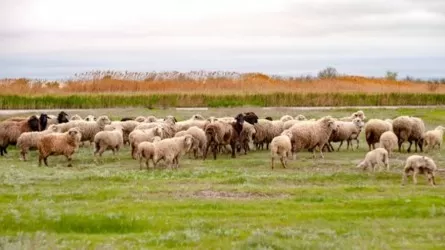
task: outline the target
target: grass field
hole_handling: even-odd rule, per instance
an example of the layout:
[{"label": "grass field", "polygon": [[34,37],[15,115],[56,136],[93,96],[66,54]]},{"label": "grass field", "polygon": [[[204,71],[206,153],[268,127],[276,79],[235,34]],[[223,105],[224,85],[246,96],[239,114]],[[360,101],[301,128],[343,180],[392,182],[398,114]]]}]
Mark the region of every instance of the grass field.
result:
[{"label": "grass field", "polygon": [[[94,162],[91,148],[82,148],[73,161],[74,168],[67,168],[64,157],[49,157],[50,167],[37,167],[36,152],[32,152],[29,162],[18,161],[18,151],[10,147],[9,156],[0,159],[0,249],[155,249],[173,248],[214,249],[411,249],[445,249],[445,175],[439,174],[436,188],[428,186],[425,176],[419,177],[419,184],[414,187],[410,178],[408,185],[401,187],[401,169],[408,154],[395,153],[390,162],[392,170],[374,173],[354,168],[366,153],[367,147],[362,134],[360,149],[352,152],[325,153],[326,158],[313,160],[310,153],[299,153],[288,169],[270,170],[269,151],[254,152],[231,159],[229,155],[219,156],[218,160],[194,160],[184,156],[179,170],[161,169],[140,171],[138,163],[130,158],[129,148],[122,150],[117,158],[106,152],[102,162]],[[364,110],[367,118],[390,118],[405,114],[423,117],[429,129],[445,122],[445,108],[431,109],[390,109]],[[270,115],[277,118],[285,113],[296,115],[301,113],[309,117],[318,117],[328,114],[339,117],[349,115],[351,110],[323,110],[302,112],[283,109],[272,110],[251,108],[238,109],[212,109],[197,112],[206,116],[235,115],[241,111],[252,110],[261,116]],[[123,109],[119,110],[85,110],[79,114],[107,114],[114,118],[139,114],[163,116],[171,113],[184,120],[198,111]],[[437,151],[426,154],[434,158],[439,168],[445,164],[445,158]]]}]

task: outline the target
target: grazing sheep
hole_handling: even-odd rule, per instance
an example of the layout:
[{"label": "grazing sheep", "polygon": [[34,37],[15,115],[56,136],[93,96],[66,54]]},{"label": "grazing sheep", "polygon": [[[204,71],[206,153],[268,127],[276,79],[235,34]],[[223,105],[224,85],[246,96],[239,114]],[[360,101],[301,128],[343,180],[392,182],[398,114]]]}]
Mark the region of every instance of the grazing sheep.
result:
[{"label": "grazing sheep", "polygon": [[191,127],[185,131],[181,131],[175,134],[175,137],[183,136],[187,134],[192,135],[193,139],[194,139],[192,147],[195,159],[196,158],[197,158],[199,152],[202,156],[204,153],[205,149],[207,145],[207,138],[205,132],[201,128],[194,126],[195,127]]},{"label": "grazing sheep", "polygon": [[286,161],[289,156],[292,152],[292,147],[291,143],[292,137],[292,132],[289,130],[285,130],[281,135],[274,138],[271,143],[271,169],[274,169],[274,163],[275,157],[280,157],[280,158],[281,163],[284,169],[287,165]]},{"label": "grazing sheep", "polygon": [[405,185],[406,183],[407,176],[412,172],[413,172],[413,183],[417,185],[417,174],[425,174],[427,177],[429,182],[432,186],[436,186],[435,179],[435,172],[438,170],[436,165],[434,161],[430,158],[425,156],[415,155],[413,155],[408,157],[405,164],[403,173],[402,178],[402,185]]},{"label": "grazing sheep", "polygon": [[161,138],[161,139],[165,138],[164,128],[161,126],[154,123],[155,125],[154,127],[147,129],[136,129],[132,131],[129,135],[129,140],[131,148],[131,154],[133,159],[136,159],[137,148],[140,143],[146,141],[152,142],[155,136],[156,137],[157,136]]},{"label": "grazing sheep", "polygon": [[219,121],[219,120],[213,123],[210,123],[206,126],[205,131],[207,139],[207,145],[206,149],[204,153],[204,159],[206,159],[207,153],[210,147],[212,150],[215,161],[216,159],[216,155],[220,146],[225,146],[230,144],[232,153],[231,154],[232,158],[236,158],[235,149],[236,151],[236,144],[238,140],[243,128],[244,118],[243,114],[240,114],[234,118],[235,122],[230,123]]},{"label": "grazing sheep", "polygon": [[72,116],[71,115],[70,121],[80,121],[84,119],[80,116],[81,115],[76,114]]},{"label": "grazing sheep", "polygon": [[17,140],[17,147],[20,148],[20,153],[22,157],[23,160],[26,161],[26,154],[32,149],[37,149],[37,145],[39,140],[45,135],[56,132],[55,127],[54,125],[50,125],[47,130],[34,132],[25,132],[20,135]]},{"label": "grazing sheep", "polygon": [[142,142],[138,145],[137,154],[137,158],[139,158],[140,170],[142,170],[142,163],[144,159],[146,160],[145,163],[147,170],[149,170],[149,160],[152,160],[153,162],[153,158],[155,153],[155,149],[153,143],[154,142],[162,141],[161,140],[161,138],[157,136],[156,136],[153,138],[153,142],[149,142],[145,141],[146,142]]},{"label": "grazing sheep", "polygon": [[374,119],[370,119],[365,125],[365,135],[366,139],[369,149],[369,151],[376,148],[375,144],[379,142],[381,136],[384,132],[393,130],[392,129],[392,124],[386,120]]},{"label": "grazing sheep", "polygon": [[437,126],[434,130],[427,131],[424,135],[424,147],[428,147],[428,151],[434,149],[437,145],[439,149],[440,150],[443,139],[443,135],[444,133],[445,127],[441,126]]},{"label": "grazing sheep", "polygon": [[94,141],[96,150],[95,150],[94,155],[95,157],[98,153],[100,157],[101,157],[105,150],[109,149],[112,150],[114,156],[118,151],[119,153],[120,148],[123,147],[123,130],[122,126],[116,125],[112,126],[114,129],[110,131],[107,130],[98,132],[94,137]]},{"label": "grazing sheep", "polygon": [[386,131],[381,135],[379,143],[379,146],[386,149],[388,152],[390,158],[393,150],[397,148],[398,139],[394,132],[390,131]]},{"label": "grazing sheep", "polygon": [[404,142],[407,141],[409,142],[409,146],[406,152],[410,152],[413,141],[415,145],[415,150],[417,153],[417,146],[419,146],[421,153],[423,150],[423,136],[425,131],[425,127],[424,123],[420,118],[407,116],[401,116],[394,119],[393,124],[393,130],[398,138],[398,142],[399,152],[401,152],[401,147]]},{"label": "grazing sheep", "polygon": [[81,137],[81,131],[77,128],[70,128],[67,132],[63,133],[53,133],[45,135],[41,138],[37,145],[39,153],[39,165],[40,167],[43,159],[45,165],[48,166],[47,159],[50,155],[63,155],[67,158],[68,162],[68,167],[72,166],[71,164],[72,156],[78,149],[80,143]]},{"label": "grazing sheep", "polygon": [[375,171],[375,167],[382,163],[386,166],[387,171],[389,171],[389,159],[388,152],[386,149],[382,148],[377,148],[367,153],[364,160],[360,163],[357,166],[357,168],[363,167],[363,170],[367,170],[365,169],[369,167],[374,171]]},{"label": "grazing sheep", "polygon": [[111,122],[108,116],[99,116],[96,121],[73,121],[66,123],[55,125],[57,129],[58,132],[62,132],[62,133],[67,131],[71,128],[78,127],[82,136],[81,140],[82,142],[87,141],[88,141],[92,144],[94,141],[94,136],[99,132],[104,130],[105,126],[111,124]]},{"label": "grazing sheep", "polygon": [[341,121],[351,121],[356,118],[360,118],[363,121],[365,121],[366,118],[364,112],[360,110],[356,112],[354,112],[351,116],[347,117],[345,117],[338,119]]},{"label": "grazing sheep", "polygon": [[335,121],[332,117],[329,116],[321,118],[314,123],[310,122],[297,123],[289,129],[292,133],[292,144],[293,152],[298,152],[304,149],[309,149],[313,154],[313,158],[315,158],[315,148],[319,147],[318,148],[320,152],[321,158],[324,158],[322,148],[328,141],[332,132],[336,129]]},{"label": "grazing sheep", "polygon": [[336,131],[332,132],[330,137],[329,140],[328,147],[332,150],[334,150],[333,145],[332,147],[331,142],[340,142],[340,144],[337,150],[338,151],[339,151],[342,145],[345,140],[347,141],[347,149],[348,151],[350,144],[353,151],[352,140],[357,140],[357,145],[356,147],[358,150],[359,146],[359,136],[364,125],[363,121],[359,118],[355,118],[350,122],[341,121],[337,121],[334,123],[338,126],[337,127]]},{"label": "grazing sheep", "polygon": [[189,135],[179,137],[169,138],[153,143],[154,149],[153,162],[155,167],[160,160],[164,160],[169,167],[173,168],[179,168],[179,157],[186,153],[191,149],[193,142],[193,136]]},{"label": "grazing sheep", "polygon": [[15,145],[19,136],[24,132],[39,131],[42,126],[39,123],[39,119],[34,115],[27,119],[18,122],[10,121],[5,121],[0,123],[0,155],[2,156],[7,153],[7,148],[10,144]]}]

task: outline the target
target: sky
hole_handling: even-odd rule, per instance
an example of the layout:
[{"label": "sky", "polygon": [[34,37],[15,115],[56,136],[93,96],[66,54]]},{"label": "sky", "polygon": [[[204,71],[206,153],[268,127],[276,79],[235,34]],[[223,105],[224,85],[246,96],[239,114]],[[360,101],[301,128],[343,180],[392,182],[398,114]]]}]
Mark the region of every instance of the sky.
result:
[{"label": "sky", "polygon": [[335,67],[339,73],[373,76],[383,76],[387,70],[398,72],[400,76],[431,78],[445,77],[445,1],[440,0],[213,0],[5,0],[0,0],[0,78],[19,77],[54,79],[70,77],[75,74],[93,70],[165,71],[187,71],[194,70],[254,72],[291,76],[316,73],[327,66]]}]

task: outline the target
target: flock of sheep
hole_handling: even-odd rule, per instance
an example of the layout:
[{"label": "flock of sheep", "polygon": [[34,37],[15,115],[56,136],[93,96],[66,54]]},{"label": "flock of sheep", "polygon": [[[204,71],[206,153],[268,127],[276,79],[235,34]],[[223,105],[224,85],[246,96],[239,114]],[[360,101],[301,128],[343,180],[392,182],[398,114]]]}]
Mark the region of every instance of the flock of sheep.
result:
[{"label": "flock of sheep", "polygon": [[[29,150],[37,149],[39,153],[39,167],[43,162],[48,167],[47,158],[52,155],[65,155],[71,167],[71,160],[73,155],[83,143],[88,142],[96,147],[93,155],[101,157],[105,150],[111,150],[114,154],[127,144],[131,147],[131,156],[135,159],[139,159],[140,169],[145,165],[148,170],[150,159],[155,167],[162,159],[170,168],[178,168],[180,157],[189,152],[195,156],[205,159],[210,151],[215,159],[219,153],[230,152],[234,159],[237,153],[247,154],[253,146],[257,150],[267,149],[271,151],[271,168],[273,169],[276,158],[280,159],[282,166],[286,168],[288,158],[296,158],[296,153],[305,150],[312,151],[314,159],[317,148],[323,159],[323,151],[334,151],[333,142],[340,142],[338,152],[344,141],[354,151],[353,140],[359,147],[359,135],[364,129],[369,151],[358,167],[375,169],[377,165],[384,164],[389,170],[389,159],[393,151],[397,149],[401,152],[403,142],[409,142],[408,153],[413,145],[422,152],[425,145],[430,150],[441,146],[444,128],[440,126],[431,131],[425,131],[425,124],[419,117],[401,116],[393,120],[371,119],[365,123],[365,114],[359,110],[350,116],[336,119],[329,116],[308,120],[302,114],[295,117],[286,115],[275,121],[270,117],[261,120],[254,112],[240,113],[235,117],[213,117],[205,118],[198,114],[185,121],[177,121],[172,115],[161,119],[152,116],[147,117],[125,118],[119,121],[112,121],[106,116],[95,117],[90,115],[84,119],[77,115],[70,117],[63,111],[56,116],[42,114],[29,117],[14,117],[0,123],[0,155],[7,154],[7,145],[17,145],[22,159],[26,161]],[[427,156],[411,155],[406,161],[403,173],[403,184],[409,174],[413,173],[413,182],[417,183],[416,174],[426,174],[431,185],[435,185],[435,172],[443,170],[437,168],[433,160]],[[378,142],[380,147],[376,148]]]}]

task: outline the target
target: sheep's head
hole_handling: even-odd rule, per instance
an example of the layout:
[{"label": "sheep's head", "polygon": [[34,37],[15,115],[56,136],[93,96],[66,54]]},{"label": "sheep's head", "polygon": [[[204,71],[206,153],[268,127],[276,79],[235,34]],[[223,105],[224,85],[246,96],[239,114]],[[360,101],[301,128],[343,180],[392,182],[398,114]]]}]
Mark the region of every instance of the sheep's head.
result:
[{"label": "sheep's head", "polygon": [[158,126],[153,129],[154,135],[160,137],[160,138],[164,138],[164,128],[160,126]]},{"label": "sheep's head", "polygon": [[186,150],[186,152],[190,151],[191,148],[193,144],[194,140],[192,136],[190,135],[185,135],[184,138],[184,146],[186,147],[184,147]]},{"label": "sheep's head", "polygon": [[212,123],[218,120],[218,119],[213,116],[210,117],[206,120],[211,123]]},{"label": "sheep's head", "polygon": [[353,112],[353,117],[356,118],[360,118],[363,122],[366,118],[363,111],[360,110],[358,111],[354,113]]},{"label": "sheep's head", "polygon": [[267,120],[272,121],[273,121],[273,118],[269,116],[264,118]]},{"label": "sheep's head", "polygon": [[288,120],[293,120],[293,117],[289,115],[285,115],[283,116],[279,119],[283,122],[290,121]]},{"label": "sheep's head", "polygon": [[300,114],[296,116],[295,119],[296,120],[303,121],[308,119],[304,116],[305,115]]},{"label": "sheep's head", "polygon": [[72,128],[67,131],[67,132],[70,137],[72,137],[75,141],[79,141],[80,143],[81,137],[81,133],[79,129],[80,128]]},{"label": "sheep's head", "polygon": [[353,123],[357,128],[362,129],[364,125],[364,122],[359,118],[354,118],[352,122],[353,122]]},{"label": "sheep's head", "polygon": [[150,123],[156,122],[157,120],[158,119],[154,116],[148,116],[145,120],[145,122]]},{"label": "sheep's head", "polygon": [[78,120],[82,120],[82,119],[79,115],[75,114],[76,115],[71,116],[70,120],[73,121]]},{"label": "sheep's head", "polygon": [[175,124],[177,121],[175,117],[170,115],[168,116],[163,120],[166,122],[171,124]]},{"label": "sheep's head", "polygon": [[194,120],[205,120],[205,119],[202,115],[198,114],[194,114],[196,115],[193,115],[191,119]]},{"label": "sheep's head", "polygon": [[84,120],[87,121],[96,121],[96,119],[93,115],[89,115],[87,116],[86,116]]},{"label": "sheep's head", "polygon": [[445,127],[441,126],[439,126],[434,129],[439,130],[440,130],[444,131],[445,129]]},{"label": "sheep's head", "polygon": [[39,123],[40,129],[38,130],[42,131],[46,129],[48,120],[48,115],[44,113],[42,113],[39,118]]},{"label": "sheep's head", "polygon": [[69,122],[69,118],[67,117],[69,117],[67,113],[63,111],[62,111],[58,114],[57,119],[58,123],[65,123]]},{"label": "sheep's head", "polygon": [[244,120],[249,123],[252,124],[258,123],[258,116],[253,112],[246,112],[244,115]]},{"label": "sheep's head", "polygon": [[39,119],[34,115],[30,117],[27,122],[29,127],[31,131],[39,131]]},{"label": "sheep's head", "polygon": [[135,118],[135,121],[140,122],[145,122],[146,120],[146,118],[142,116],[139,116]]},{"label": "sheep's head", "polygon": [[360,162],[356,167],[357,168],[361,168],[365,166],[364,161]]},{"label": "sheep's head", "polygon": [[111,120],[107,117],[109,116],[101,116],[99,117],[98,117],[96,122],[100,125],[106,126],[105,125],[111,124]]},{"label": "sheep's head", "polygon": [[284,135],[288,137],[290,138],[288,139],[292,140],[293,137],[293,133],[288,129],[286,131],[285,129],[282,133],[282,135]]}]

